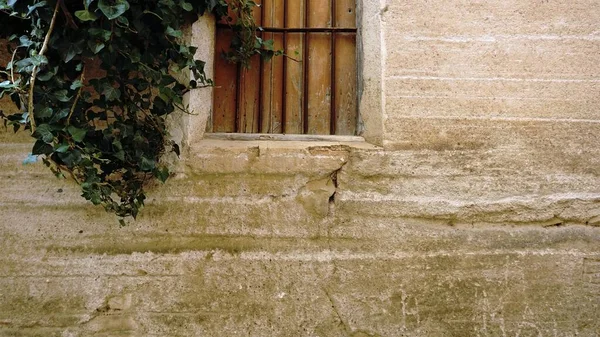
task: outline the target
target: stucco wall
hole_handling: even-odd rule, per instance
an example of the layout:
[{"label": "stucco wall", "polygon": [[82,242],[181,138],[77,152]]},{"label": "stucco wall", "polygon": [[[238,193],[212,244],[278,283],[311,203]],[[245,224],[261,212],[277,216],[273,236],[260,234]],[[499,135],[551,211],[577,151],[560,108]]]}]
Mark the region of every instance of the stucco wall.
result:
[{"label": "stucco wall", "polygon": [[197,93],[188,99],[204,120],[189,116],[173,121],[177,136],[189,144],[173,178],[154,189],[140,218],[122,229],[115,218],[84,202],[72,182],[57,180],[40,164],[22,165],[30,147],[25,134],[0,133],[0,306],[0,336],[598,336],[600,332],[600,160],[598,153],[599,12],[594,1],[449,1],[441,2],[364,0],[363,8],[361,108],[366,127],[365,138],[382,147],[361,143],[226,141],[201,139],[211,94]]},{"label": "stucco wall", "polygon": [[452,148],[485,148],[501,146],[534,147],[544,142],[553,142],[553,146],[571,146],[589,150],[597,148],[598,141],[600,52],[600,11],[596,10],[598,3],[590,0],[574,1],[446,1],[433,3],[417,1],[386,1],[383,17],[385,68],[384,74],[386,142],[391,146],[427,146],[432,143]]}]

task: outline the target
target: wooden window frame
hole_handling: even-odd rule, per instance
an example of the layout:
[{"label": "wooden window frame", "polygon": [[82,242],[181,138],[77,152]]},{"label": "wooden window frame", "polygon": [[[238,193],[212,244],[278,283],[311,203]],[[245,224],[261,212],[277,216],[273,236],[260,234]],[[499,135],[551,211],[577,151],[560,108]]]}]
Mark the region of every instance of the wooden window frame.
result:
[{"label": "wooden window frame", "polygon": [[[254,132],[278,134],[355,135],[358,125],[356,47],[357,34],[356,21],[356,0],[304,0],[261,0],[255,10],[255,21],[262,27],[256,32],[265,40],[272,39],[276,49],[284,50],[285,56],[264,60],[257,55],[252,58],[249,69],[234,65],[216,55],[215,67],[215,103],[212,130],[219,132],[242,133]],[[228,48],[231,31],[230,25],[224,22],[217,24],[217,55]]]},{"label": "wooden window frame", "polygon": [[[357,88],[359,125],[357,131],[357,136],[351,137],[351,141],[360,140],[379,146],[384,146],[385,132],[384,122],[385,118],[384,75],[386,50],[382,34],[385,23],[383,16],[385,9],[379,0],[357,0],[356,16],[358,29],[357,36],[357,65],[358,79]],[[185,146],[191,147],[204,139],[210,139],[219,138],[233,141],[238,140],[260,139],[281,141],[288,140],[297,140],[308,141],[323,140],[328,142],[347,141],[349,136],[304,136],[267,134],[247,134],[238,137],[239,134],[219,134],[210,132],[211,120],[213,105],[213,88],[198,89],[183,97],[193,114],[182,114],[173,118],[171,134]],[[208,77],[213,77],[216,25],[215,17],[204,15],[191,28],[189,34],[192,45],[199,46],[196,57],[207,61],[206,70]]]}]

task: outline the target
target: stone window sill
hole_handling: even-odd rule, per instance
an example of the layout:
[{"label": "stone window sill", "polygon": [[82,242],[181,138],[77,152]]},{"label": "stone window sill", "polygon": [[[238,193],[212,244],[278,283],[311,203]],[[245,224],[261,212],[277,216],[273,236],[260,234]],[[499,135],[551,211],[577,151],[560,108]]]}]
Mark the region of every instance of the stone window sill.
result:
[{"label": "stone window sill", "polygon": [[376,151],[380,148],[365,141],[360,137],[320,136],[315,139],[308,141],[306,136],[288,135],[252,135],[228,134],[224,136],[213,134],[205,134],[203,139],[195,142],[189,146],[187,153],[183,158],[184,165],[180,166],[180,173],[193,174],[254,174],[267,175],[271,174],[291,176],[295,175],[315,177],[327,177],[333,172],[345,165],[354,151]]},{"label": "stone window sill", "polygon": [[366,142],[364,138],[359,136],[342,136],[320,135],[292,135],[282,134],[218,133],[205,133],[203,139],[191,145],[191,149],[192,153],[203,148],[235,148],[239,149],[248,148],[273,149],[282,150],[305,150],[314,148],[339,147],[344,147],[358,149],[380,149],[380,147]]}]

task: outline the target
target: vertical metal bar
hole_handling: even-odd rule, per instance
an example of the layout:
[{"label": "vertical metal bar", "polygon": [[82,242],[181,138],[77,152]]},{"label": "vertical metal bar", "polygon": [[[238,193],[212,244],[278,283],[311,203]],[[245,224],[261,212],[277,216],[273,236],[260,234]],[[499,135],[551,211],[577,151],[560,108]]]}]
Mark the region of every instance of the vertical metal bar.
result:
[{"label": "vertical metal bar", "polygon": [[[263,110],[262,112],[263,106],[263,70],[264,64],[263,60],[262,55],[259,55],[259,72],[258,95],[258,133],[262,133],[262,128]],[[260,9],[260,26],[264,26],[264,10],[265,6],[262,0],[260,4],[259,11]],[[261,39],[264,39],[264,34],[261,30],[260,35]]]},{"label": "vertical metal bar", "polygon": [[360,46],[359,43],[360,39],[356,32],[354,35],[355,51],[355,62],[357,70],[356,72],[355,81],[356,94],[355,97],[355,106],[354,113],[356,117],[356,121],[354,127],[354,131],[353,135],[359,135],[360,130],[361,126],[361,119],[359,115],[360,97],[360,92],[363,90],[359,87],[360,83],[359,80],[364,77],[362,75],[362,70],[359,66],[362,62],[361,55],[362,47],[362,43]]},{"label": "vertical metal bar", "polygon": [[363,49],[362,41],[362,17],[363,10],[362,1],[355,1],[355,17],[354,26],[357,27],[361,27],[361,28],[356,30],[354,34],[355,50],[355,61],[356,69],[355,86],[356,90],[355,101],[355,109],[354,113],[356,116],[355,129],[353,135],[359,135],[361,126],[361,119],[358,112],[360,104],[360,94],[362,91],[360,79],[364,78],[362,72],[362,66],[358,66],[363,63],[362,55]]},{"label": "vertical metal bar", "polygon": [[[306,134],[308,133],[308,122],[309,118],[308,113],[308,81],[309,77],[308,72],[308,51],[309,47],[308,42],[308,32],[304,32],[304,37],[303,63],[303,86],[304,84],[303,93],[304,98],[303,101],[303,133]],[[305,29],[309,24],[309,18],[308,18],[310,6],[309,5],[309,0],[305,0],[304,19],[304,23]]]},{"label": "vertical metal bar", "polygon": [[235,133],[239,133],[241,128],[240,121],[241,120],[240,115],[241,114],[240,107],[240,102],[241,90],[240,86],[241,74],[242,68],[240,63],[239,62],[236,66],[236,101],[234,131]]},{"label": "vertical metal bar", "polygon": [[[336,36],[334,31],[330,32],[331,36],[331,62],[330,85],[331,90],[330,95],[330,134],[336,134],[336,102],[335,98],[336,94],[336,85],[335,87],[336,77],[335,48],[336,42],[335,38]],[[331,4],[331,27],[336,27],[336,7],[335,0],[330,0]]]},{"label": "vertical metal bar", "polygon": [[[286,108],[287,102],[286,98],[287,94],[286,95],[287,87],[287,59],[286,55],[287,47],[287,40],[288,32],[284,30],[283,37],[283,53],[284,51],[283,59],[283,65],[282,82],[283,80],[282,89],[282,114],[281,121],[282,125],[281,127],[281,131],[284,135],[286,132]],[[283,20],[283,24],[284,28],[287,28],[287,1],[283,1],[283,14],[284,16]]]}]

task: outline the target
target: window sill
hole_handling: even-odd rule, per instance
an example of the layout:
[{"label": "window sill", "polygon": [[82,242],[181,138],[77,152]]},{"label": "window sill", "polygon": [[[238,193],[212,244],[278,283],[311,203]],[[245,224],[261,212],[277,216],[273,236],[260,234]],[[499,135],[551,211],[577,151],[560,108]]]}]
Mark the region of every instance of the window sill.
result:
[{"label": "window sill", "polygon": [[315,141],[338,142],[364,142],[365,138],[358,136],[348,136],[326,135],[316,135],[294,134],[273,134],[251,133],[206,133],[203,138],[208,139],[230,140],[251,141],[259,140],[282,141]]},{"label": "window sill", "polygon": [[205,133],[203,139],[196,143],[195,147],[211,147],[211,146],[236,148],[253,147],[288,149],[304,149],[316,147],[341,146],[347,146],[352,148],[369,149],[379,149],[379,147],[365,141],[364,137],[356,136],[317,135],[279,134],[236,133]]},{"label": "window sill", "polygon": [[376,151],[380,148],[364,141],[346,141],[337,137],[326,140],[306,141],[290,135],[281,135],[265,137],[244,137],[248,140],[241,140],[237,137],[232,136],[224,139],[214,139],[215,134],[205,134],[204,139],[196,142],[189,147],[179,177],[184,177],[189,174],[220,175],[226,174],[261,175],[270,175],[280,177],[304,176],[313,179],[319,179],[327,177],[347,163],[354,151]]},{"label": "window sill", "polygon": [[354,151],[377,151],[382,149],[365,141],[360,137],[351,137],[327,136],[316,140],[306,141],[307,137],[292,135],[249,135],[244,136],[229,134],[221,136],[206,133],[204,138],[191,144],[184,158],[185,165],[181,166],[182,173],[192,174],[253,174],[287,176],[295,176],[324,177],[339,169],[347,162]]}]

